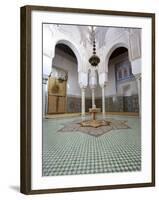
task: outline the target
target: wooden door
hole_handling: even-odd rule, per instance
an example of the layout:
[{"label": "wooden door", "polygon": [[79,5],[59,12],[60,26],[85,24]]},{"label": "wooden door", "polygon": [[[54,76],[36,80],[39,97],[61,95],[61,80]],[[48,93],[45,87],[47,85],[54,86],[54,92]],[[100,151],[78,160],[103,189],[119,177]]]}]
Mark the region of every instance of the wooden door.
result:
[{"label": "wooden door", "polygon": [[57,113],[57,100],[58,96],[50,95],[48,97],[48,114]]},{"label": "wooden door", "polygon": [[66,81],[59,81],[58,79],[51,77],[50,77],[48,81],[48,114],[63,113],[67,112],[66,111]]},{"label": "wooden door", "polygon": [[57,112],[60,113],[64,113],[66,108],[65,109],[66,103],[66,97],[58,97],[57,108]]}]

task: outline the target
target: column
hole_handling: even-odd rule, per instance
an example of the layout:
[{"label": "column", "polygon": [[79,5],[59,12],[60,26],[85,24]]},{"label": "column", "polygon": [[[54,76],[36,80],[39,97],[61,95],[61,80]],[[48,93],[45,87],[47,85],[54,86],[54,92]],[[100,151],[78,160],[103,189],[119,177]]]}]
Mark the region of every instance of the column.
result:
[{"label": "column", "polygon": [[43,105],[42,104],[43,110],[43,115],[44,119],[46,115],[47,115],[48,103],[48,77],[43,78],[45,77],[43,77],[42,84],[42,88],[43,86],[42,91],[42,101],[43,99],[42,103]]},{"label": "column", "polygon": [[101,72],[99,75],[99,83],[102,90],[102,108],[103,120],[105,117],[105,91],[106,85],[108,82],[108,72]]},{"label": "column", "polygon": [[85,87],[81,88],[81,97],[82,95],[81,102],[81,108],[82,120],[86,119],[85,118],[85,88],[83,88]]},{"label": "column", "polygon": [[139,74],[134,78],[136,78],[137,84],[138,93],[138,97],[139,111],[139,116],[141,116],[141,74]]},{"label": "column", "polygon": [[102,109],[103,119],[105,116],[105,86],[103,84],[102,89]]},{"label": "column", "polygon": [[78,71],[78,81],[81,91],[81,112],[82,120],[85,120],[85,89],[87,88],[88,80],[88,74],[89,73],[80,71],[79,73]]},{"label": "column", "polygon": [[92,108],[96,108],[95,101],[95,88],[91,88],[92,92]]},{"label": "column", "polygon": [[45,92],[45,114],[47,114],[48,108],[48,80],[46,81]]}]

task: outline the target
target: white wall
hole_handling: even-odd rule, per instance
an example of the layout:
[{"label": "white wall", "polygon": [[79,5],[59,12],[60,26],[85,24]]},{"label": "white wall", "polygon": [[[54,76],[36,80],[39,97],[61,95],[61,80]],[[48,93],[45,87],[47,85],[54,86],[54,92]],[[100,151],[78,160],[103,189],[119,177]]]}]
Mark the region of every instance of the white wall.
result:
[{"label": "white wall", "polygon": [[[57,67],[61,68],[68,72],[67,89],[67,95],[72,96],[76,96],[81,97],[81,90],[78,81],[77,63],[68,55],[58,50],[59,53],[56,53],[53,61],[53,65]],[[87,86],[85,95],[87,99],[87,97],[91,97],[91,92],[89,86],[88,88]]]},{"label": "white wall", "polygon": [[137,83],[135,79],[135,82],[134,80],[132,81],[126,82],[118,85],[117,87],[117,91],[119,92],[117,92],[119,96],[128,96],[137,95],[138,93],[137,87]]},{"label": "white wall", "polygon": [[[159,135],[156,134],[156,172],[157,170],[156,179],[156,187],[127,189],[83,192],[56,194],[35,195],[27,196],[19,193],[20,167],[19,163],[20,145],[20,129],[19,131],[20,123],[20,103],[19,96],[20,82],[19,78],[20,70],[19,68],[20,64],[20,30],[19,7],[21,6],[30,4],[39,5],[86,8],[129,11],[140,12],[156,12],[156,79],[156,132],[157,134],[159,131],[159,125],[157,122],[159,119],[159,77],[159,58],[157,55],[159,55],[159,0],[107,0],[103,1],[95,0],[90,1],[82,0],[78,1],[70,0],[20,0],[17,1],[7,0],[1,2],[1,16],[0,20],[1,26],[0,48],[1,58],[1,71],[2,75],[0,81],[0,89],[2,96],[0,99],[1,120],[0,133],[1,131],[0,150],[0,155],[1,159],[0,172],[1,176],[0,183],[0,195],[1,199],[24,200],[77,200],[83,200],[90,199],[94,200],[101,199],[109,199],[114,200],[118,199],[127,200],[142,199],[147,200],[151,199],[158,200],[159,188]],[[9,81],[10,82],[6,82],[6,74]]]},{"label": "white wall", "polygon": [[116,95],[116,86],[115,71],[115,65],[114,64],[110,64],[108,68],[108,83],[106,87],[105,92],[106,96],[111,96]]},{"label": "white wall", "polygon": [[68,72],[67,89],[67,94],[69,95],[80,96],[81,92],[78,82],[78,76],[77,67],[77,63],[73,61],[71,61],[71,57],[70,59],[68,55],[67,57],[67,54],[55,54],[54,60],[53,61],[53,65],[62,69],[63,69]]},{"label": "white wall", "polygon": [[[142,66],[142,62],[140,58],[132,61],[131,60],[132,72],[133,74],[137,74],[141,73],[142,69],[140,66]],[[143,65],[143,67],[144,67],[144,66]]]}]

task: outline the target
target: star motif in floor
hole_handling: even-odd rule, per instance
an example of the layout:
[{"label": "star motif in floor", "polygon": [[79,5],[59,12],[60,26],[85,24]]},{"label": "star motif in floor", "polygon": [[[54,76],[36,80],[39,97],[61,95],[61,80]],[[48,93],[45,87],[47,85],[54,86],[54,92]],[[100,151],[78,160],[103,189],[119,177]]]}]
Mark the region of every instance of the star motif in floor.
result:
[{"label": "star motif in floor", "polygon": [[101,121],[105,122],[103,121],[110,122],[106,124],[108,125],[103,125],[99,127],[85,126],[87,127],[85,127],[81,125],[81,121],[79,120],[74,121],[71,123],[64,125],[65,126],[57,131],[60,132],[70,132],[77,131],[89,134],[89,135],[97,137],[102,135],[112,130],[125,129],[131,128],[127,125],[127,121],[118,120],[112,119],[106,119]]}]

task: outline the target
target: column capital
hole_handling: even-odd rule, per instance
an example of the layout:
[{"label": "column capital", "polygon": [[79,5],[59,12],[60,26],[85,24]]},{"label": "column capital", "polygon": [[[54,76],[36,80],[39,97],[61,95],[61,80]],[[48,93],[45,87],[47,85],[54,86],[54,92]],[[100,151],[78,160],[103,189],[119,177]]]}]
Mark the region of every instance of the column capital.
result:
[{"label": "column capital", "polygon": [[91,89],[91,90],[96,88],[97,85],[93,85],[91,84],[89,85]]},{"label": "column capital", "polygon": [[80,88],[81,90],[85,90],[87,87],[87,86],[80,84]]},{"label": "column capital", "polygon": [[86,88],[88,84],[88,74],[84,72],[78,72],[78,81],[80,88]]},{"label": "column capital", "polygon": [[101,87],[105,86],[108,82],[108,73],[107,72],[103,72],[99,74],[99,83]]}]

